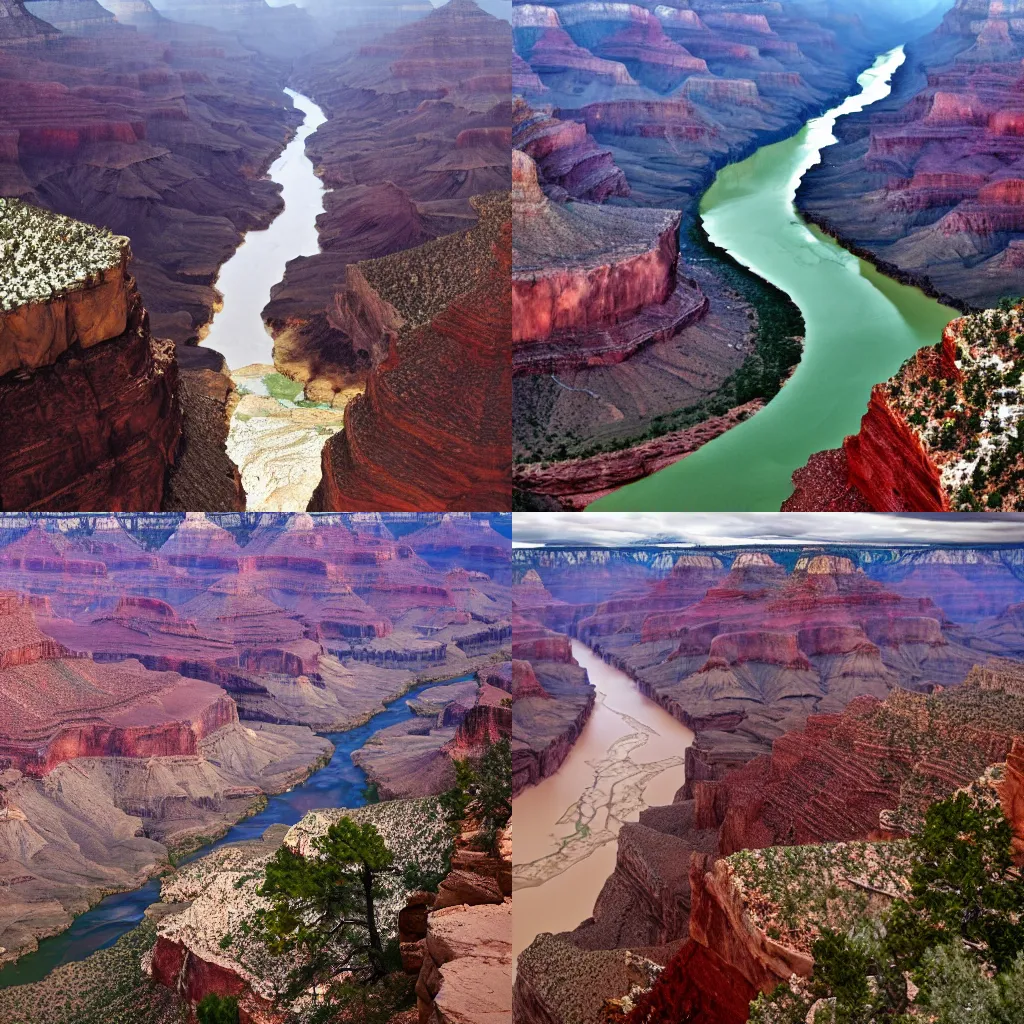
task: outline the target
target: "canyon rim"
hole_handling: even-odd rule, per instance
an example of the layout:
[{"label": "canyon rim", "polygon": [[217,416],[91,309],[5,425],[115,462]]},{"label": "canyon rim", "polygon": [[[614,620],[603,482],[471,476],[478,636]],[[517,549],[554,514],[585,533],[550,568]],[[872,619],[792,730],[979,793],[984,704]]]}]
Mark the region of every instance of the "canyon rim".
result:
[{"label": "canyon rim", "polygon": [[[945,814],[988,815],[998,829],[1007,884],[1018,892],[1022,826],[1019,809],[1024,640],[1019,633],[1024,581],[1024,517],[1010,515],[736,514],[516,514],[512,584],[513,804],[519,836],[512,862],[516,1021],[575,1024],[797,1024],[843,1008],[867,1022],[953,1020],[968,1008],[967,979],[986,977],[993,994],[981,1020],[1015,1019],[1024,1008],[986,944],[953,975],[918,945],[906,960],[894,938],[919,919],[927,863],[960,894],[951,843],[922,852]],[[832,975],[834,948],[845,948],[857,992],[850,997]],[[960,957],[957,925],[937,939],[945,956]],[[891,980],[891,962],[907,972]],[[974,845],[968,825],[959,842]]]},{"label": "canyon rim", "polygon": [[[224,1020],[246,1024],[322,1021],[511,1021],[511,523],[508,514],[24,514],[0,517],[0,1018],[5,1024]],[[331,897],[314,913],[310,885]]]}]

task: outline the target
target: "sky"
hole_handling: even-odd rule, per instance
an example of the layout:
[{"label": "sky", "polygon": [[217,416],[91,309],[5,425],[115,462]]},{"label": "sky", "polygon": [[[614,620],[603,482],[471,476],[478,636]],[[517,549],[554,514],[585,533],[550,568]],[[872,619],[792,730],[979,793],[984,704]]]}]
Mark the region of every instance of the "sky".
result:
[{"label": "sky", "polygon": [[1024,514],[1008,513],[962,514],[762,513],[517,513],[513,517],[513,542],[519,545],[550,543],[579,543],[613,547],[653,541],[720,546],[732,544],[789,542],[898,543],[987,543],[1024,544]]}]

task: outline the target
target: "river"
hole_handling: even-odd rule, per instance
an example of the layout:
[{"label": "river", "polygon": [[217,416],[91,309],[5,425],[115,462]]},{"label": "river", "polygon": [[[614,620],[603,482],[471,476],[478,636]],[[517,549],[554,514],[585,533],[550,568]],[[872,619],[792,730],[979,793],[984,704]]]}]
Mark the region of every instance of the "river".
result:
[{"label": "river", "polygon": [[324,190],[305,151],[306,141],[327,119],[321,108],[310,99],[290,89],[286,89],[296,108],[306,116],[296,135],[269,169],[269,179],[281,185],[285,207],[266,230],[250,231],[232,257],[222,266],[216,285],[222,297],[222,306],[214,317],[203,343],[224,355],[231,370],[237,370],[251,364],[269,364],[273,362],[273,341],[260,314],[270,298],[271,289],[283,279],[287,263],[296,257],[314,255],[320,251],[315,219],[324,212]]},{"label": "river", "polygon": [[684,781],[685,750],[693,742],[693,733],[652,701],[643,696],[625,673],[606,663],[583,643],[572,641],[574,658],[586,669],[598,695],[592,716],[558,772],[514,799],[514,953],[516,957],[539,933],[571,930],[591,915],[595,902],[616,861],[616,837],[623,822],[636,821],[642,808],[669,803]]},{"label": "river", "polygon": [[643,511],[777,511],[792,492],[792,474],[816,451],[840,447],[846,436],[857,432],[874,385],[891,377],[918,348],[937,343],[947,322],[959,314],[913,288],[896,283],[801,219],[793,200],[802,177],[820,161],[821,150],[835,141],[833,129],[838,118],[863,109],[889,95],[892,76],[906,58],[902,46],[882,55],[859,78],[860,92],[806,125],[794,138],[761,148],[747,160],[723,168],[701,202],[701,216],[710,239],[755,273],[791,296],[807,321],[804,356],[789,382],[762,412],[668,468],[621,489],[590,506],[594,510]]},{"label": "river", "polygon": [[284,90],[305,117],[303,125],[268,171],[270,179],[281,185],[285,207],[266,230],[249,231],[241,245],[221,269],[216,286],[222,298],[203,343],[224,355],[241,398],[233,413],[226,451],[241,473],[249,511],[304,511],[321,477],[321,451],[327,439],[343,427],[343,409],[305,401],[303,386],[276,372],[273,363],[273,340],[260,314],[270,300],[272,289],[283,279],[288,261],[320,252],[316,220],[324,211],[324,188],[305,150],[307,140],[327,119],[319,105],[291,89]]},{"label": "river", "polygon": [[[413,717],[408,702],[424,690],[439,684],[435,681],[418,687],[392,703],[364,725],[344,732],[325,734],[336,747],[331,760],[324,768],[287,792],[270,797],[263,811],[234,825],[221,839],[190,856],[188,861],[204,855],[221,845],[258,838],[272,824],[295,824],[310,810],[326,807],[356,807],[366,804],[362,791],[368,780],[364,771],[353,763],[350,755],[378,731]],[[159,900],[160,882],[155,878],[141,888],[108,897],[75,919],[70,927],[59,935],[40,941],[39,948],[0,970],[0,988],[39,981],[61,964],[84,959],[92,953],[109,946],[141,922],[146,907]]]}]

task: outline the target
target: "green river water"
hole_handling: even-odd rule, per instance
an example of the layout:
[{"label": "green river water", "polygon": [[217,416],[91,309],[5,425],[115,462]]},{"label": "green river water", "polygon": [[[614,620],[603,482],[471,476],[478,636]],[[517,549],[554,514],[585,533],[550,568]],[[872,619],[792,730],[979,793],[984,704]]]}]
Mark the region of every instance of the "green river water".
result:
[{"label": "green river water", "polygon": [[821,150],[836,140],[832,132],[837,118],[863,109],[889,95],[891,77],[906,58],[902,46],[882,55],[858,80],[862,90],[806,126],[792,139],[761,148],[747,160],[723,168],[702,200],[701,215],[710,239],[748,268],[790,296],[804,315],[807,335],[802,359],[790,381],[759,414],[668,468],[621,489],[590,506],[591,511],[777,511],[792,492],[792,475],[815,451],[839,447],[847,435],[856,433],[874,385],[889,378],[920,347],[938,342],[946,323],[959,314],[913,288],[894,282],[807,223],[797,213],[793,200],[802,177],[819,162]]}]

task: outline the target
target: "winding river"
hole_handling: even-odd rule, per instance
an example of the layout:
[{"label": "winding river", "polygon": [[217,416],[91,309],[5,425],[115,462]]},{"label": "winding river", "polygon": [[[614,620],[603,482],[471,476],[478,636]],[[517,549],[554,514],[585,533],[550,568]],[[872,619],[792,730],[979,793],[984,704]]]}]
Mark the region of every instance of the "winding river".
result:
[{"label": "winding river", "polygon": [[920,347],[937,343],[947,322],[959,314],[913,288],[896,283],[803,220],[793,204],[801,178],[820,161],[821,150],[836,141],[832,131],[838,118],[865,108],[889,95],[893,75],[906,58],[902,46],[882,55],[859,78],[860,92],[809,123],[792,139],[761,148],[751,158],[722,169],[700,205],[703,222],[711,240],[748,268],[792,297],[807,321],[804,356],[789,382],[760,413],[668,468],[621,489],[589,507],[595,510],[640,511],[777,511],[792,492],[792,475],[815,451],[839,447],[846,436],[857,432],[874,385],[889,378]]},{"label": "winding river", "polygon": [[221,269],[217,282],[222,301],[203,343],[223,354],[242,399],[233,412],[227,447],[228,455],[239,468],[250,511],[304,511],[321,477],[321,451],[327,439],[343,427],[343,409],[306,401],[302,385],[277,373],[273,364],[273,340],[261,316],[275,286],[283,279],[288,261],[320,252],[316,220],[324,211],[324,188],[305,150],[307,140],[327,119],[319,105],[291,89],[284,90],[305,117],[303,125],[269,170],[269,179],[281,185],[285,207],[266,230],[248,232],[241,245]]},{"label": "winding river", "polygon": [[324,188],[305,152],[306,141],[327,119],[321,108],[310,99],[290,89],[285,89],[296,107],[306,118],[295,136],[269,170],[269,179],[282,186],[284,209],[266,230],[248,232],[233,256],[222,266],[216,286],[222,297],[222,304],[212,321],[203,343],[224,355],[232,371],[251,365],[273,363],[273,341],[260,314],[270,298],[271,289],[283,279],[287,263],[297,257],[317,254],[320,248],[315,219],[324,212]]},{"label": "winding river", "polygon": [[[344,732],[326,734],[335,747],[331,760],[325,767],[287,792],[271,797],[263,811],[236,824],[219,840],[190,856],[189,860],[202,856],[223,844],[255,839],[273,824],[295,824],[310,810],[326,807],[356,807],[364,804],[363,790],[368,776],[352,762],[351,754],[363,746],[375,732],[414,717],[408,702],[425,690],[439,684],[434,681],[411,690],[363,725]],[[0,988],[39,981],[61,964],[84,959],[92,953],[111,945],[142,921],[146,907],[159,900],[160,882],[155,878],[141,888],[108,897],[75,919],[70,927],[59,935],[40,941],[39,948],[0,970]]]},{"label": "winding river", "polygon": [[693,742],[693,733],[652,701],[643,696],[625,673],[606,663],[583,643],[572,641],[574,658],[585,668],[597,692],[596,706],[578,741],[556,773],[514,799],[513,889],[514,893],[514,953],[516,957],[539,933],[571,930],[591,915],[596,900],[616,861],[616,837],[623,822],[635,821],[644,807],[669,803],[684,781],[685,750]]}]

